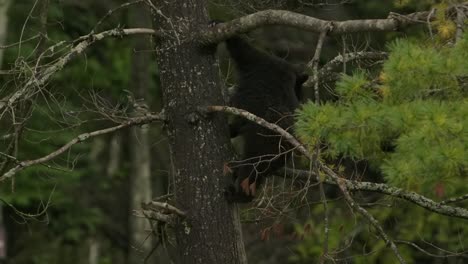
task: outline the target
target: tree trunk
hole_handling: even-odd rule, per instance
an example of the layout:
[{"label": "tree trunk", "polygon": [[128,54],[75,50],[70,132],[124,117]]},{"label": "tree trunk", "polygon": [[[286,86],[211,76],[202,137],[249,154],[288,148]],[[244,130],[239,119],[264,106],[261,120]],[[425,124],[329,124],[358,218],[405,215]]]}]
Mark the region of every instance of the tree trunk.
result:
[{"label": "tree trunk", "polygon": [[187,217],[179,223],[176,229],[179,263],[201,263],[205,264],[234,263],[247,263],[243,244],[237,207],[226,202],[223,193],[224,186],[223,165],[232,157],[226,118],[221,115],[205,116],[198,111],[199,107],[223,104],[219,78],[216,66],[217,62],[214,57],[200,53],[199,47],[191,39],[200,28],[209,25],[205,1],[200,0],[188,1],[176,0],[178,1],[157,1],[157,12],[153,13],[155,29],[163,34],[156,48],[158,64],[166,113],[169,120],[167,130],[171,150],[175,200],[176,206],[186,212]]},{"label": "tree trunk", "polygon": [[[152,246],[150,236],[150,231],[151,227],[147,219],[135,217],[132,211],[141,209],[141,204],[151,201],[152,191],[150,165],[149,125],[140,127],[132,127],[130,135],[131,163],[130,188],[129,237],[130,237],[129,250],[129,264],[140,263],[151,250]],[[149,98],[149,91],[151,80],[150,71],[150,65],[149,40],[143,37],[133,38],[133,43],[131,83],[135,99]],[[132,8],[129,19],[129,22],[132,27],[149,27],[150,23],[149,16],[146,9],[142,4]]]},{"label": "tree trunk", "polygon": [[100,247],[101,243],[100,242],[97,238],[92,237],[88,239],[89,252],[88,253],[88,264],[99,264],[100,251]]},{"label": "tree trunk", "polygon": [[[11,1],[9,0],[0,0],[0,45],[4,45],[6,42],[7,33],[8,19],[7,11],[8,11]],[[0,70],[2,67],[3,57],[5,49],[0,49]]]}]

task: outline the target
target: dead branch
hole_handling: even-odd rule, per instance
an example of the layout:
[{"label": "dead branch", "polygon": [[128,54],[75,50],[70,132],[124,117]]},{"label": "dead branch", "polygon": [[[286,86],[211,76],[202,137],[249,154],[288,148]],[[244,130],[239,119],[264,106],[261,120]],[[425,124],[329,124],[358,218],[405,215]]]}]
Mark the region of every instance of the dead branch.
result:
[{"label": "dead branch", "polygon": [[[395,243],[408,245],[425,254],[432,257],[439,258],[461,257],[468,258],[468,254],[466,254],[468,251],[458,252],[459,253],[455,252],[446,251],[447,254],[435,254],[423,249],[423,248],[419,246],[415,243],[407,241],[401,240],[395,240]],[[437,249],[440,251],[444,251],[446,250]]]},{"label": "dead branch", "polygon": [[[321,32],[317,41],[316,47],[314,55],[312,59],[307,65],[310,68],[312,68],[312,77],[314,84],[315,103],[320,105],[319,82],[319,64],[322,48],[326,37],[328,32],[331,28],[331,24],[327,29]],[[319,181],[320,198],[323,205],[324,211],[324,234],[323,251],[320,258],[320,264],[325,263],[325,258],[328,257],[329,231],[329,213],[327,200],[325,192],[323,185],[323,181]],[[320,147],[318,143],[314,148],[314,156],[312,160],[313,165],[313,169],[316,175],[319,175],[319,164],[318,164],[320,153]],[[306,187],[310,186],[310,180],[307,180]]]},{"label": "dead branch", "polygon": [[233,107],[223,106],[209,106],[205,109],[199,109],[203,112],[207,111],[210,112],[224,112],[240,116],[260,125],[277,133],[282,136],[290,143],[304,155],[309,158],[312,158],[311,154],[307,150],[297,139],[288,132],[279,126],[275,124],[270,123],[263,119],[245,110]]},{"label": "dead branch", "polygon": [[451,203],[455,203],[463,201],[468,200],[468,194],[463,195],[458,197],[451,198],[441,202],[439,203],[443,205]]},{"label": "dead branch", "polygon": [[134,213],[135,216],[143,218],[169,224],[169,225],[173,225],[175,222],[176,218],[174,215],[166,214],[151,210],[135,210]]},{"label": "dead branch", "polygon": [[179,209],[171,205],[166,202],[160,202],[152,201],[146,205],[148,205],[148,208],[152,208],[154,210],[163,210],[164,213],[172,213],[182,217],[186,217],[186,213]]},{"label": "dead branch", "polygon": [[94,27],[91,32],[91,34],[95,32],[96,32],[96,30],[102,23],[116,12],[127,7],[138,4],[142,3],[146,0],[136,0],[132,2],[127,2],[110,10],[98,21]]},{"label": "dead branch", "polygon": [[[369,19],[357,20],[335,21],[328,21],[289,11],[277,10],[265,10],[244,16],[225,23],[218,24],[202,32],[198,38],[201,44],[206,45],[210,45],[218,43],[235,35],[251,31],[262,26],[273,25],[283,25],[305,30],[311,32],[318,33],[322,32],[331,26],[328,34],[335,35],[362,32],[393,31],[412,25],[429,21],[435,19],[435,12],[425,11],[402,15],[395,13],[390,13],[387,19]],[[467,6],[467,3],[457,6]],[[456,8],[452,6],[449,10]]]},{"label": "dead branch", "polygon": [[[363,182],[355,181],[341,178],[347,189],[351,191],[362,191],[379,193],[402,199],[415,204],[427,210],[443,215],[465,219],[468,219],[468,210],[460,207],[448,206],[447,204],[451,202],[455,202],[468,199],[468,195],[450,199],[439,203],[417,193],[404,190],[400,188],[389,186],[383,183]],[[300,180],[306,180],[315,175],[315,173],[304,170],[291,169],[287,168],[284,172],[288,175],[292,175]],[[325,183],[335,185],[338,184],[330,178],[325,179]],[[330,169],[328,169],[330,174],[336,174]]]},{"label": "dead branch", "polygon": [[[363,60],[376,61],[386,59],[389,55],[385,52],[373,52],[361,51],[359,52],[353,52],[342,54],[340,54],[325,64],[318,72],[318,77],[322,83],[326,82],[335,81],[340,75],[335,73],[333,70],[340,65],[343,64],[354,61],[359,61]],[[309,78],[303,85],[303,87],[308,88],[315,89],[316,83],[314,80],[316,78]]]},{"label": "dead branch", "polygon": [[28,42],[36,39],[41,37],[40,33],[35,35],[27,39],[18,41],[18,42],[13,43],[4,45],[0,45],[0,49],[6,49],[20,45],[21,45]]},{"label": "dead branch", "polygon": [[372,226],[376,229],[378,234],[392,250],[400,263],[406,263],[406,262],[401,255],[395,243],[388,236],[380,224],[377,219],[376,219],[366,210],[354,201],[341,178],[335,179],[346,200],[351,207],[357,211],[367,219]]},{"label": "dead branch", "polygon": [[163,121],[165,118],[163,114],[150,114],[145,116],[132,118],[128,120],[117,126],[91,132],[81,134],[76,137],[60,148],[53,152],[43,157],[37,159],[18,162],[16,165],[0,177],[0,182],[10,178],[20,171],[28,167],[35,165],[44,163],[51,160],[56,157],[60,155],[71,148],[75,144],[83,142],[93,137],[114,132],[118,130],[132,126],[139,125],[147,124],[156,121]]},{"label": "dead branch", "polygon": [[315,52],[313,58],[307,65],[310,69],[311,67],[313,71],[313,82],[315,83],[314,88],[315,99],[315,103],[318,104],[320,103],[319,88],[319,62],[322,49],[324,41],[328,31],[331,30],[331,26],[330,26],[320,33],[320,35],[318,39]]},{"label": "dead branch", "polygon": [[137,216],[144,217],[153,220],[171,225],[175,224],[177,218],[182,218],[182,219],[186,217],[186,213],[174,206],[166,202],[162,202],[150,201],[152,202],[142,204],[142,211],[136,211]]},{"label": "dead branch", "polygon": [[[71,48],[69,52],[58,59],[55,63],[34,75],[28,80],[24,86],[13,93],[1,99],[0,100],[0,111],[5,111],[5,109],[9,109],[14,106],[19,99],[28,99],[27,94],[31,94],[31,91],[38,89],[44,85],[54,74],[63,69],[65,65],[69,63],[73,58],[81,54],[90,46],[100,40],[110,37],[120,37],[138,34],[149,34],[156,35],[159,33],[153,29],[139,28],[123,29],[117,28],[99,33],[86,35],[79,38],[79,42]],[[1,117],[4,114],[0,114]]]},{"label": "dead branch", "polygon": [[388,54],[385,52],[375,52],[362,51],[358,52],[352,52],[338,55],[323,66],[321,71],[330,71],[334,68],[337,67],[342,64],[345,63],[352,61],[361,60],[380,60],[384,59],[388,57]]}]

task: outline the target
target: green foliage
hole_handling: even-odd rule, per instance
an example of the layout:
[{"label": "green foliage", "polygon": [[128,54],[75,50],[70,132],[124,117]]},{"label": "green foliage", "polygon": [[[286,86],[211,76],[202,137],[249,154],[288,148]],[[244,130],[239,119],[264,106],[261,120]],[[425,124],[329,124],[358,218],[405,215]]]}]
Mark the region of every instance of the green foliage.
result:
[{"label": "green foliage", "polygon": [[[465,235],[468,231],[468,226],[456,219],[432,213],[413,204],[391,199],[386,199],[366,209],[380,222],[388,235],[396,240],[410,241],[432,253],[439,254],[437,248],[426,245],[429,241],[453,252],[463,252],[468,239]],[[350,210],[339,201],[335,202],[329,200],[329,226],[328,255],[335,259],[346,259],[353,263],[363,264],[368,263],[385,263],[392,264],[397,262],[394,254],[379,237],[375,235],[376,231],[368,222],[357,213],[353,214]],[[324,240],[323,206],[314,206],[310,214],[316,217],[310,218],[303,224],[295,226],[295,238],[300,241],[295,248],[296,249],[289,259],[291,263],[301,264],[314,263],[322,256]],[[407,244],[397,243],[399,251],[408,263],[432,263],[432,257],[422,254]],[[407,216],[406,220],[401,216]],[[334,263],[330,261],[324,263]],[[391,206],[391,209],[385,208]]]},{"label": "green foliage", "polygon": [[[310,259],[318,259],[321,255],[323,251],[324,237],[322,219],[312,219],[312,218],[302,225],[296,225],[295,230],[296,238],[303,241],[297,245],[295,253],[288,259],[293,263],[310,263]],[[355,228],[355,221],[342,221],[343,218],[352,219],[349,210],[344,210],[335,204],[330,203],[330,210],[332,210],[337,217],[330,220],[330,225],[328,245],[331,251],[344,246],[352,241],[354,237],[350,236],[346,237],[348,234],[353,233],[353,229]],[[323,207],[317,206],[312,209],[311,215],[323,215]]]},{"label": "green foliage", "polygon": [[468,69],[463,59],[467,59],[465,50],[466,46],[466,35],[464,40],[456,45],[456,48],[442,47],[444,48],[438,48],[431,46],[425,46],[405,40],[396,40],[390,47],[391,52],[388,60],[384,65],[383,71],[381,77],[384,84],[381,88],[385,99],[390,103],[395,102],[410,101],[416,99],[434,98],[441,99],[453,99],[460,98],[466,91],[461,90],[459,79],[460,76],[466,76],[468,73]]},{"label": "green foliage", "polygon": [[[380,75],[376,77],[369,72],[357,71],[351,76],[343,75],[336,85],[338,100],[320,105],[309,102],[299,111],[296,132],[303,142],[313,148],[319,144],[323,146],[321,154],[324,160],[345,159],[365,162],[370,165],[370,173],[383,176],[386,183],[416,191],[436,199],[444,199],[465,194],[468,168],[468,33],[454,45],[441,45],[437,40],[423,45],[420,40],[397,40],[389,45],[390,55],[383,65]],[[435,214],[406,202],[387,200],[380,203],[389,203],[390,209],[377,206],[366,208],[381,224],[390,237],[423,245],[427,241],[454,252],[461,252],[467,241],[468,226],[452,218]],[[343,209],[329,202],[330,224],[330,254],[339,259],[344,249],[350,252],[362,252],[362,256],[353,257],[354,263],[396,263],[395,257],[382,241],[374,236],[375,231],[368,227],[363,227],[365,220],[358,216],[352,221],[334,221],[334,219],[350,219]],[[308,263],[319,258],[323,252],[323,228],[322,218],[308,220],[314,232],[298,245],[296,253],[291,259],[294,263]],[[414,262],[429,263],[431,258],[407,245],[398,244],[398,248],[405,259]],[[353,234],[353,243],[347,247],[345,234]],[[323,215],[323,209],[314,208],[316,215]],[[357,201],[369,199],[356,196]],[[337,230],[347,231],[341,235]],[[299,231],[304,232],[304,227],[299,227]],[[436,251],[429,247],[428,252]]]},{"label": "green foliage", "polygon": [[319,142],[327,143],[327,147],[323,152],[324,157],[333,158],[343,156],[358,160],[368,160],[374,168],[379,168],[389,183],[420,191],[427,194],[441,196],[440,187],[446,195],[453,195],[461,192],[460,187],[465,180],[468,164],[468,104],[466,97],[466,82],[463,78],[468,76],[468,57],[467,46],[468,34],[453,47],[444,47],[438,48],[426,45],[419,45],[410,41],[398,40],[390,46],[391,54],[385,63],[380,77],[383,83],[379,86],[373,86],[364,72],[358,72],[351,76],[343,76],[337,85],[337,92],[340,97],[339,101],[318,106],[312,103],[306,104],[299,113],[297,132],[301,139],[312,146]]},{"label": "green foliage", "polygon": [[368,81],[366,73],[362,71],[358,71],[353,75],[343,75],[340,82],[338,82],[336,87],[336,91],[340,97],[349,102],[358,101],[373,101],[375,97],[374,93],[368,89],[366,89],[369,85],[369,81]]},{"label": "green foliage", "polygon": [[[124,213],[122,217],[111,216],[109,212],[103,213],[107,204],[122,202],[111,200],[117,197],[126,200],[126,193],[116,187],[127,181],[125,177],[106,178],[100,169],[106,165],[93,163],[88,157],[93,146],[91,140],[84,143],[74,145],[70,150],[49,162],[27,168],[16,175],[13,181],[5,181],[0,186],[1,199],[14,207],[3,205],[7,233],[11,236],[8,246],[12,263],[74,263],[82,261],[83,256],[87,257],[87,238],[102,235],[104,224],[112,232],[120,227],[117,222],[127,216],[127,208],[123,206],[112,208],[112,212]],[[21,161],[40,158],[57,150],[79,134],[109,126],[109,121],[102,121],[103,117],[89,110],[92,103],[89,94],[97,94],[111,106],[122,97],[129,84],[131,51],[128,39],[105,39],[92,46],[80,57],[75,58],[62,70],[52,77],[46,88],[34,98],[31,107],[32,116],[27,121],[19,142],[17,157]],[[84,5],[91,5],[95,1],[84,1],[78,4],[62,3],[50,3],[46,46],[51,46],[62,41],[69,41],[80,35],[89,33],[101,16],[94,8],[80,9]],[[35,62],[37,38],[5,50],[4,69],[13,69],[16,74],[0,75],[2,97],[22,86],[25,80],[31,77]],[[38,33],[37,13],[26,19],[33,3],[29,1],[11,1],[8,43],[14,43],[21,39],[25,40]],[[43,57],[40,67],[44,68],[70,49],[61,49],[64,45]],[[102,244],[111,254],[102,253],[100,260],[110,259],[112,255],[119,255],[113,244]],[[22,109],[16,109],[16,123],[22,121]],[[127,175],[126,165],[123,161],[118,175]],[[2,135],[13,132],[13,127],[5,129],[1,123]],[[11,140],[1,140],[2,153]],[[23,220],[13,208],[27,214]],[[98,157],[105,158],[106,152]],[[110,20],[115,19],[115,14]]]},{"label": "green foliage", "polygon": [[409,104],[404,104],[395,109],[395,112],[401,110],[401,116],[403,124],[399,137],[395,139],[396,150],[385,160],[382,169],[388,180],[395,184],[407,183],[408,187],[420,188],[427,192],[441,183],[447,183],[447,186],[455,186],[463,183],[468,165],[467,153],[468,149],[468,124],[467,120],[468,112],[468,100],[445,102],[425,100],[427,101],[415,101]]}]

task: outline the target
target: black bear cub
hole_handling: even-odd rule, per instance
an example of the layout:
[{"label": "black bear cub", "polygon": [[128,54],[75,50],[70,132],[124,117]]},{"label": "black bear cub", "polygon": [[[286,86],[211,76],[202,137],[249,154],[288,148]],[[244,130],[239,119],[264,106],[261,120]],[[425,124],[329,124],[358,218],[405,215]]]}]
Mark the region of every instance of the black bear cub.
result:
[{"label": "black bear cub", "polygon": [[[294,121],[293,113],[299,105],[300,92],[303,84],[308,78],[298,67],[281,59],[256,49],[239,36],[235,36],[226,40],[226,46],[236,66],[238,80],[237,88],[230,101],[231,106],[249,111],[271,123],[275,123],[284,129],[291,131]],[[291,151],[291,147],[277,134],[254,123],[237,116],[230,126],[231,137],[243,136],[243,152],[241,156],[242,160],[230,164],[234,178],[234,184],[226,189],[226,198],[232,202],[250,202],[255,195],[257,189],[265,177],[284,166],[285,162]]]}]

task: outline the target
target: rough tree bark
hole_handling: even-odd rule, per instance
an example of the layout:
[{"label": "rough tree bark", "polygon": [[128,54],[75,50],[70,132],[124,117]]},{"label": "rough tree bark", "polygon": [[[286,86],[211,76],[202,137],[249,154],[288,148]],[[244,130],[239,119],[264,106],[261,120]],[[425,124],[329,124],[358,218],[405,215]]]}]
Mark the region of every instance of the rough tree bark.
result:
[{"label": "rough tree bark", "polygon": [[[132,127],[130,135],[131,163],[130,188],[129,234],[130,240],[128,252],[129,264],[141,263],[145,256],[151,251],[152,245],[151,246],[150,232],[151,228],[147,219],[134,216],[134,210],[141,210],[141,204],[151,201],[152,193],[152,186],[151,182],[149,129],[148,125]],[[130,89],[134,92],[134,96],[137,100],[145,98],[144,103],[149,103],[149,90],[151,82],[150,67],[151,59],[149,51],[150,50],[148,38],[143,37],[133,38],[131,85]],[[132,27],[150,27],[149,13],[144,5],[139,5],[132,8],[129,16],[129,22]],[[135,102],[135,108],[144,107],[137,104],[141,102]],[[134,111],[138,114],[138,109],[134,109]]]},{"label": "rough tree bark", "polygon": [[219,76],[216,67],[216,59],[212,56],[202,53],[193,38],[200,29],[207,27],[208,17],[205,2],[201,0],[187,1],[179,0],[175,1],[157,1],[153,10],[154,27],[163,34],[156,46],[157,59],[163,91],[164,104],[168,119],[167,130],[171,151],[172,163],[172,172],[174,180],[175,205],[187,213],[186,219],[180,221],[176,229],[179,263],[227,264],[232,263],[247,263],[243,244],[237,207],[227,203],[223,195],[224,181],[223,171],[224,163],[230,159],[231,151],[227,123],[222,115],[205,116],[199,112],[199,107],[223,103]]}]

